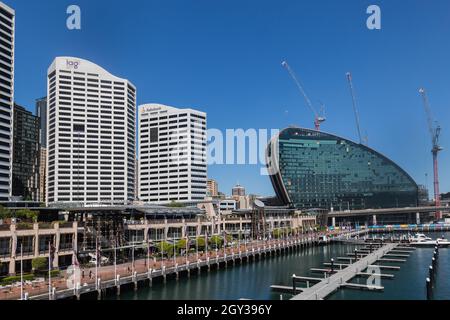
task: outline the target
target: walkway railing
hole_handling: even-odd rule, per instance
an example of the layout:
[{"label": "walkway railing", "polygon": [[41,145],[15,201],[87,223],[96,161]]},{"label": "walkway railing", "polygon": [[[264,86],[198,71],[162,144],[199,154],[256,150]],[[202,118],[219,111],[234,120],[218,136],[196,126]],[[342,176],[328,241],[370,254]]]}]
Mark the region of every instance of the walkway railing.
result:
[{"label": "walkway railing", "polygon": [[[295,247],[320,243],[324,235],[331,237],[337,237],[346,236],[350,231],[339,232],[319,233],[301,235],[277,239],[244,242],[232,247],[189,254],[161,260],[148,256],[130,263],[112,265],[95,268],[82,269],[80,279],[74,279],[66,272],[61,273],[61,277],[51,279],[50,283],[41,281],[29,282],[24,282],[23,290],[25,299],[58,299],[76,296],[91,292],[99,291],[129,283],[138,283],[136,282],[163,276],[165,280],[167,275],[179,273],[194,270],[199,270],[204,267],[218,266],[223,263],[256,256]],[[0,290],[0,299],[20,299],[20,283]]]}]

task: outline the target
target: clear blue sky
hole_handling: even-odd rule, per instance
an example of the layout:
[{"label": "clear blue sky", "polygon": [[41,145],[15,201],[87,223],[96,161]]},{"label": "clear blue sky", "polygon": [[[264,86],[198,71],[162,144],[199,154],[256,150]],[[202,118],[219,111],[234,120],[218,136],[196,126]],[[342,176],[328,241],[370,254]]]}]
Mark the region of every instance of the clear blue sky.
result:
[{"label": "clear blue sky", "polygon": [[[345,0],[313,1],[195,0],[125,1],[1,0],[16,9],[16,101],[34,111],[34,100],[46,94],[46,71],[55,56],[68,55],[88,59],[102,66],[114,74],[131,80],[138,87],[138,103],[156,102],[179,107],[191,107],[207,112],[209,128],[282,128],[292,124],[311,127],[313,118],[285,70],[281,66],[281,61],[286,58],[299,75],[312,101],[316,103],[320,100],[325,104],[328,122],[323,125],[323,130],[357,140],[355,125],[345,73],[352,70],[358,95],[362,126],[369,136],[369,145],[392,159],[404,168],[421,184],[425,183],[425,173],[429,173],[428,186],[432,186],[431,142],[418,88],[424,85],[428,90],[434,115],[442,124],[442,145],[445,149],[440,158],[441,191],[450,191],[450,36],[450,4],[448,0],[373,1]],[[228,193],[237,180],[250,192],[265,195],[274,194],[269,179],[259,175],[259,166],[211,166],[208,175],[218,180],[220,190]],[[382,31],[369,31],[366,27],[366,8],[371,4],[379,4],[382,10]],[[82,12],[82,31],[69,31],[66,27],[66,7],[71,4],[80,5]]]}]

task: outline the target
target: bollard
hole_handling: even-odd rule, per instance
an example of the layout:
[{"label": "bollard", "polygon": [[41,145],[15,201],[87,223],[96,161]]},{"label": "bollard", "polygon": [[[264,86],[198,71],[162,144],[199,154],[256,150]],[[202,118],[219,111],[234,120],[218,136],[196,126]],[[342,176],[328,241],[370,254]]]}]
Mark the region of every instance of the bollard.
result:
[{"label": "bollard", "polygon": [[431,300],[432,298],[432,286],[430,278],[427,278],[426,281],[426,288],[427,296],[427,300]]},{"label": "bollard", "polygon": [[355,249],[355,262],[359,261],[358,260],[358,249]]},{"label": "bollard", "polygon": [[292,277],[293,283],[293,295],[296,295],[296,280],[295,276],[296,278],[295,273]]},{"label": "bollard", "polygon": [[334,270],[334,258],[332,258],[331,261],[331,271],[333,274]]}]

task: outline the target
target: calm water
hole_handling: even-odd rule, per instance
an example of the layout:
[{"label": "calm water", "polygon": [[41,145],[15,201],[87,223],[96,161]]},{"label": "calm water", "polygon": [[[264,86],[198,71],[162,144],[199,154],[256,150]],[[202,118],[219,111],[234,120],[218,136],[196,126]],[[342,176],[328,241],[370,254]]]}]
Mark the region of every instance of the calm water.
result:
[{"label": "calm water", "polygon": [[[292,274],[307,276],[321,277],[321,274],[311,274],[309,268],[323,268],[323,262],[329,262],[332,257],[343,256],[354,250],[355,246],[336,244],[330,246],[309,248],[284,256],[273,257],[269,259],[264,259],[258,262],[246,264],[219,270],[212,270],[209,274],[205,271],[200,276],[194,275],[189,279],[182,277],[179,281],[168,280],[166,285],[159,283],[154,283],[152,288],[142,288],[137,291],[123,291],[120,299],[129,300],[235,300],[242,298],[261,300],[267,300],[280,299],[280,294],[271,292],[270,286],[274,284],[292,286],[291,278]],[[432,247],[415,250],[405,263],[391,264],[401,266],[401,271],[384,270],[383,273],[391,273],[395,275],[394,280],[382,280],[382,284],[385,288],[384,292],[358,291],[343,289],[328,298],[340,300],[363,299],[367,300],[380,299],[390,300],[395,299],[426,299],[425,281],[431,261],[433,251]],[[434,299],[450,300],[450,249],[441,248],[439,257],[434,295]],[[428,234],[433,238],[441,236],[443,234]],[[289,295],[284,293],[284,299],[289,299]],[[445,237],[450,238],[450,233],[446,233]],[[107,299],[117,299],[113,295]]]}]

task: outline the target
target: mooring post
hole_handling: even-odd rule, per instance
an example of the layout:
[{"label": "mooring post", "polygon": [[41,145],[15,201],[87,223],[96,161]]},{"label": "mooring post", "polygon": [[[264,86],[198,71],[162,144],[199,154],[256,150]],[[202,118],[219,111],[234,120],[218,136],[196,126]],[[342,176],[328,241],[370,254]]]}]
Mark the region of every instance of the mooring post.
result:
[{"label": "mooring post", "polygon": [[434,270],[432,266],[429,266],[429,276],[431,281],[435,280],[434,279]]},{"label": "mooring post", "polygon": [[432,287],[431,280],[432,279],[428,278],[426,280],[426,286],[427,296],[427,300],[431,300],[432,298]]},{"label": "mooring post", "polygon": [[116,282],[116,288],[117,288],[116,290],[117,296],[120,296],[121,287],[120,282],[120,275],[117,275]]},{"label": "mooring post", "polygon": [[296,293],[296,276],[294,273],[292,277],[293,283],[293,295],[297,294]]},{"label": "mooring post", "polygon": [[355,248],[355,262],[359,261],[358,260],[358,249]]},{"label": "mooring post", "polygon": [[331,258],[331,271],[333,274],[334,270],[334,258]]},{"label": "mooring post", "polygon": [[102,279],[98,278],[97,287],[98,288],[97,291],[98,291],[97,298],[99,300],[101,300],[102,296],[101,287],[101,280]]}]

